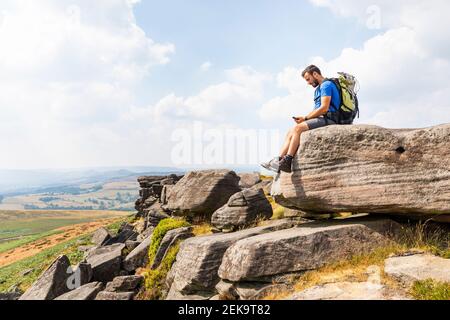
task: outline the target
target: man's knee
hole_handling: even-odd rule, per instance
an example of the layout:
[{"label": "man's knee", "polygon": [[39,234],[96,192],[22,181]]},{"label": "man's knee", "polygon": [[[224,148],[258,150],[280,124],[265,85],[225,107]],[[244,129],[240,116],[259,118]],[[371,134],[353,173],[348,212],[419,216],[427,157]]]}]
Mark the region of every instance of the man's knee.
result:
[{"label": "man's knee", "polygon": [[302,123],[297,125],[293,128],[293,131],[298,134],[301,133],[308,131],[309,129],[308,125],[306,123]]}]

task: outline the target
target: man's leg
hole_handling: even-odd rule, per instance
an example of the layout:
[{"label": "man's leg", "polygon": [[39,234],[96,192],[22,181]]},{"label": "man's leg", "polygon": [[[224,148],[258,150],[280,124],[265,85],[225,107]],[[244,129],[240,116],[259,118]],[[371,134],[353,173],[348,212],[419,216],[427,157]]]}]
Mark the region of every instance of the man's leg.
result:
[{"label": "man's leg", "polygon": [[280,156],[273,159],[266,163],[261,163],[262,167],[268,170],[273,171],[278,173],[279,171],[279,164],[282,159],[287,155],[291,142],[292,139],[295,134],[295,128],[292,128],[287,134],[282,148],[280,152]]},{"label": "man's leg", "polygon": [[281,150],[280,155],[281,158],[287,155],[288,154],[291,142],[291,141],[293,137],[296,133],[295,132],[295,128],[292,128],[287,134],[285,141]]},{"label": "man's leg", "polygon": [[294,135],[293,133],[293,135],[288,148],[287,155],[294,157],[297,152],[300,145],[301,135],[302,133],[310,130],[307,124],[306,123],[302,123],[293,128]]},{"label": "man's leg", "polygon": [[310,130],[308,125],[305,123],[301,123],[294,127],[287,154],[280,162],[279,165],[279,170],[287,173],[291,173],[292,171],[292,162],[294,157],[298,150],[300,143],[301,135],[302,133]]}]

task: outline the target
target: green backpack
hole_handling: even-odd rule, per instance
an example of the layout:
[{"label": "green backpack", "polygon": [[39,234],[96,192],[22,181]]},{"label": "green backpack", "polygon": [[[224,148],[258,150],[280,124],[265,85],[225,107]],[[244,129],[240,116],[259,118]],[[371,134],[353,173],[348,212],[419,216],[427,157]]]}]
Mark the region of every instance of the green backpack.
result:
[{"label": "green backpack", "polygon": [[330,81],[334,83],[338,89],[340,95],[341,105],[338,109],[338,112],[332,113],[331,112],[327,113],[326,118],[330,119],[339,124],[352,124],[357,115],[359,119],[359,103],[357,95],[359,84],[356,78],[349,74],[343,72],[339,72],[339,78],[335,78],[325,79],[325,81]]}]

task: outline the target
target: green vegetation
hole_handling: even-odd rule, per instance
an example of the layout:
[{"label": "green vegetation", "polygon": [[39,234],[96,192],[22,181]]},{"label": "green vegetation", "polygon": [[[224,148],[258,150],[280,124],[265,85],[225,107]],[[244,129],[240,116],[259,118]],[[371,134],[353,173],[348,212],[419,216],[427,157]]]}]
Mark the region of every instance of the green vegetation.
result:
[{"label": "green vegetation", "polygon": [[46,203],[51,202],[56,200],[60,200],[59,199],[58,197],[41,197],[39,200]]},{"label": "green vegetation", "polygon": [[71,212],[69,211],[0,211],[0,221],[3,221],[0,225],[0,252],[5,250],[1,250],[10,242],[14,242],[16,244],[9,244],[10,249],[48,235],[56,229],[68,226],[96,221],[103,219],[108,219],[123,216],[123,213],[117,212],[87,211],[88,212],[78,211]]},{"label": "green vegetation", "polygon": [[99,219],[94,218],[66,219],[39,219],[28,221],[27,220],[21,221],[8,221],[0,223],[0,239],[10,239],[23,236],[33,235],[45,233],[62,227],[94,221]]},{"label": "green vegetation", "polygon": [[[176,259],[180,246],[180,240],[173,246],[169,248],[164,258],[159,267],[154,270],[150,269],[162,240],[168,231],[184,227],[192,226],[189,223],[181,219],[168,218],[161,221],[160,222],[153,232],[151,245],[149,249],[149,263],[147,269],[143,274],[145,278],[145,291],[140,299],[149,300],[155,300],[162,299],[165,291],[167,290],[165,282],[167,275]],[[208,233],[211,230],[204,224],[197,229],[198,234]]]},{"label": "green vegetation", "polygon": [[[32,257],[27,258],[4,267],[0,269],[0,292],[4,292],[14,285],[18,285],[20,289],[25,291],[29,287],[56,258],[61,255],[67,255],[70,260],[72,265],[75,265],[82,261],[84,253],[78,250],[79,246],[87,245],[91,244],[92,233],[87,234],[59,244],[51,248],[47,249]],[[111,224],[106,227],[109,230],[116,233],[120,225],[131,220],[131,217],[127,217]],[[32,270],[32,272],[26,275],[23,275],[24,270]]]},{"label": "green vegetation", "polygon": [[20,238],[21,239],[11,241],[7,241],[3,243],[0,242],[0,253],[8,251],[27,244],[38,240],[42,238],[54,235],[63,233],[63,231],[58,231],[54,230],[56,231],[52,231],[24,237]]},{"label": "green vegetation", "polygon": [[427,280],[415,282],[411,289],[410,293],[415,299],[420,300],[450,300],[450,283],[436,282],[430,279]]},{"label": "green vegetation", "polygon": [[[76,264],[83,260],[83,253],[77,250],[78,246],[90,244],[90,235],[85,235],[57,245],[49,249],[43,251],[33,257],[27,258],[2,268],[0,268],[0,292],[7,291],[12,285],[18,285],[20,289],[25,291],[58,256],[64,254],[68,256],[72,264]],[[33,270],[30,274],[26,275],[22,274],[24,270]]]},{"label": "green vegetation", "polygon": [[164,298],[164,293],[167,289],[165,284],[165,280],[167,275],[176,259],[180,246],[180,242],[177,242],[177,244],[171,247],[168,251],[166,255],[158,268],[154,270],[148,270],[144,272],[145,282],[145,287],[146,291],[144,295],[146,300],[159,300]]},{"label": "green vegetation", "polygon": [[160,222],[153,232],[152,237],[152,241],[149,250],[149,265],[152,265],[158,249],[165,235],[168,231],[184,227],[190,226],[190,224],[184,220],[180,219],[168,218],[161,221]]},{"label": "green vegetation", "polygon": [[428,222],[420,222],[403,227],[398,237],[397,242],[408,248],[413,248],[422,250],[444,258],[450,259],[450,233],[448,227],[427,221]]},{"label": "green vegetation", "polygon": [[[0,209],[33,210],[109,210],[132,211],[136,200],[139,196],[138,191],[138,183],[133,178],[132,180],[108,182],[100,183],[84,184],[68,186],[60,186],[35,190],[26,192],[21,192],[8,194],[0,205]],[[101,204],[99,200],[104,200]]]}]

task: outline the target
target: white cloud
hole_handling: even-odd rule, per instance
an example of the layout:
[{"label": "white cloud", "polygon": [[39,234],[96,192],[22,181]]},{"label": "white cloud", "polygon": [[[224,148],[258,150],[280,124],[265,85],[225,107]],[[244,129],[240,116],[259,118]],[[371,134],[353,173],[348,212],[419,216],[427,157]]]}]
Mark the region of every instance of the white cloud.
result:
[{"label": "white cloud", "polygon": [[[437,19],[443,10],[449,12],[450,6],[449,1],[397,1],[309,0],[314,4],[330,8],[338,15],[348,17],[357,17],[363,24],[368,6],[375,5],[380,6],[385,30],[378,35],[365,42],[362,48],[344,48],[339,56],[328,61],[320,57],[313,57],[310,62],[319,65],[326,76],[335,76],[338,71],[346,71],[357,76],[361,84],[360,98],[361,102],[361,116],[360,123],[369,123],[389,127],[418,127],[435,125],[450,121],[450,102],[445,98],[450,92],[448,77],[450,70],[450,60],[447,51],[450,47],[450,41],[442,30],[448,30],[450,23],[448,19]],[[299,70],[289,67],[279,74],[279,84],[288,90],[289,95],[275,98],[263,105],[260,114],[263,119],[286,117],[295,107],[302,112],[306,110],[303,106],[307,93],[312,100],[312,92],[299,83]]]},{"label": "white cloud", "polygon": [[208,61],[206,62],[204,62],[200,67],[201,71],[205,72],[209,70],[212,66],[212,63]]},{"label": "white cloud", "polygon": [[139,82],[150,73],[152,66],[167,64],[175,50],[174,44],[158,43],[151,39],[136,24],[133,11],[134,0],[101,0],[97,1],[77,0],[8,1],[4,0],[1,5],[0,30],[0,86],[0,104],[1,108],[0,127],[0,150],[8,150],[0,160],[0,167],[38,167],[94,165],[99,158],[113,157],[120,137],[115,126],[121,114],[134,104],[134,89]]},{"label": "white cloud", "polygon": [[214,85],[209,86],[196,95],[187,97],[179,97],[174,94],[170,94],[162,99],[154,106],[150,107],[153,111],[154,117],[160,121],[164,122],[168,119],[191,120],[203,120],[215,122],[223,122],[227,119],[234,118],[238,119],[240,114],[247,109],[263,101],[264,93],[263,88],[265,83],[271,80],[271,75],[258,72],[247,66],[227,70],[225,73],[227,81]]}]

